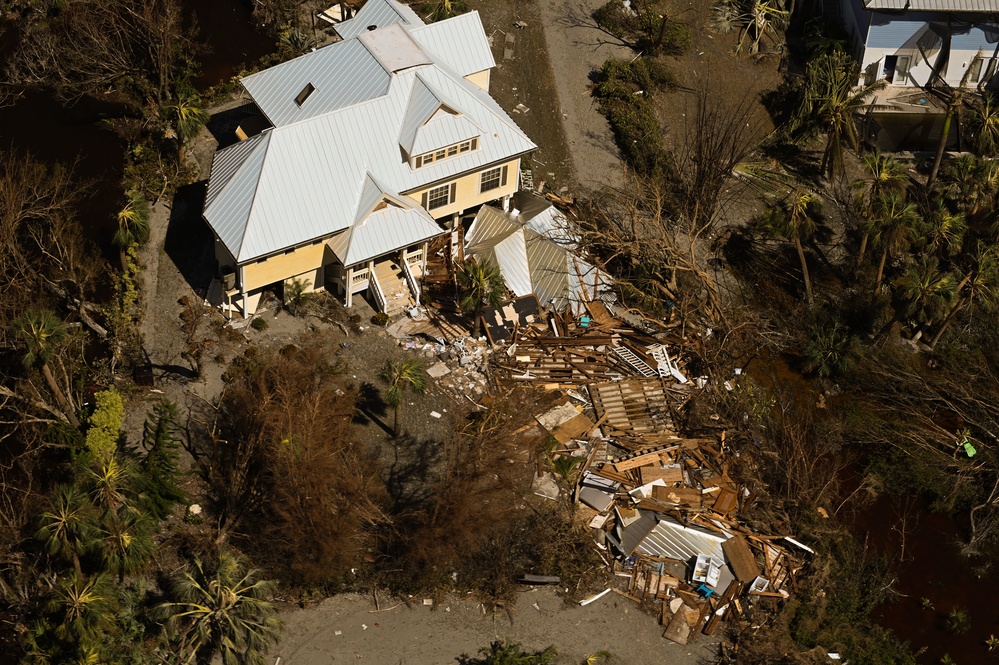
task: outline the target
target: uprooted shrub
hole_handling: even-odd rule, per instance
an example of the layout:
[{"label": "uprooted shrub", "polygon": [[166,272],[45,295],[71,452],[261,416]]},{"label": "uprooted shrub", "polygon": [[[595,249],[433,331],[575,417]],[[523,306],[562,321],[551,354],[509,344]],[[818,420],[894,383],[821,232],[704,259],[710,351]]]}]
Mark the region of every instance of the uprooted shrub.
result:
[{"label": "uprooted shrub", "polygon": [[335,582],[343,572],[358,562],[368,544],[367,526],[380,520],[383,488],[374,459],[357,443],[352,422],[356,394],[344,386],[332,342],[317,334],[307,336],[277,352],[257,352],[236,360],[226,373],[227,388],[219,406],[220,427],[205,465],[206,476],[212,488],[224,528],[245,534],[245,546],[275,574],[295,584],[317,585]]}]

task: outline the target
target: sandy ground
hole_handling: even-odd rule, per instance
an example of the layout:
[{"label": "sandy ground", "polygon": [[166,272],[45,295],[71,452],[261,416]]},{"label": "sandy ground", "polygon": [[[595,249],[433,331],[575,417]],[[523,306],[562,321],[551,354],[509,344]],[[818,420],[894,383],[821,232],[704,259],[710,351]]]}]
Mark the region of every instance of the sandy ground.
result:
[{"label": "sandy ground", "polygon": [[597,103],[590,93],[591,74],[599,69],[609,58],[633,58],[635,53],[598,28],[591,17],[594,10],[604,4],[606,0],[545,0],[539,4],[544,22],[544,32],[555,77],[556,89],[578,181],[582,187],[596,191],[605,186],[620,186],[624,181],[624,166],[606,120],[598,111]]},{"label": "sandy ground", "polygon": [[[656,620],[639,612],[632,601],[610,594],[585,607],[566,606],[552,589],[524,590],[509,618],[507,614],[485,616],[481,605],[472,600],[450,598],[434,609],[422,605],[422,599],[414,599],[411,609],[404,605],[376,613],[372,597],[353,594],[339,595],[309,609],[283,612],[285,627],[281,645],[270,653],[273,659],[280,657],[282,665],[326,665],[330,663],[362,662],[389,665],[451,665],[463,654],[474,655],[494,640],[510,640],[534,651],[555,644],[560,664],[575,665],[596,652],[609,651],[620,665],[672,665],[716,662],[717,642],[702,636],[686,647],[663,639]],[[396,604],[381,600],[382,609]]]}]

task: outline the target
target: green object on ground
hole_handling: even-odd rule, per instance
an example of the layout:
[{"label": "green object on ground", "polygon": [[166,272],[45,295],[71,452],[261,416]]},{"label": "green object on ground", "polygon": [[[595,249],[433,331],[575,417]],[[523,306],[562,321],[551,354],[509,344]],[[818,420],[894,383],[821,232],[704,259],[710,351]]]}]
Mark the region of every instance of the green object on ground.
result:
[{"label": "green object on ground", "polygon": [[978,452],[975,448],[971,443],[971,442],[966,439],[962,443],[964,449],[969,458],[974,456]]}]

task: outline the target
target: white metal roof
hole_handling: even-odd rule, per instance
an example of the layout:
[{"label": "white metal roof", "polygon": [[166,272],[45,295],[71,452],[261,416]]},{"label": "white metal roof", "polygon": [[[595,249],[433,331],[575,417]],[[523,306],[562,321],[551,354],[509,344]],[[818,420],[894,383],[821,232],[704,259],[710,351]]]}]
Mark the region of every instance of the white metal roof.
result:
[{"label": "white metal roof", "polygon": [[484,39],[469,40],[466,35],[477,34],[486,35],[477,10],[442,21],[411,29],[410,32],[426,51],[432,52],[439,61],[443,61],[462,76],[490,69],[496,65],[488,40]]},{"label": "white metal roof", "polygon": [[[495,101],[444,63],[420,65],[389,75],[360,40],[350,40],[303,56],[245,79],[247,89],[276,126],[255,138],[253,145],[219,151],[213,166],[204,216],[231,254],[241,263],[336,233],[353,225],[361,208],[366,173],[376,175],[384,192],[401,195],[523,154],[537,148]],[[424,87],[479,129],[478,149],[435,162],[420,169],[412,169],[400,151],[400,139],[418,77]],[[427,138],[441,139],[468,133],[442,124],[436,136],[428,130]],[[299,109],[293,98],[308,81],[317,88]],[[486,42],[484,33],[466,36]],[[350,66],[337,60],[340,53]],[[356,72],[368,72],[371,80]]]},{"label": "white metal roof", "polygon": [[922,11],[960,12],[999,12],[999,0],[864,0],[866,8],[874,10],[899,10]]},{"label": "white metal roof", "polygon": [[466,255],[480,261],[486,261],[496,266],[502,274],[507,287],[519,297],[533,293],[533,288],[528,261],[525,235],[522,226],[510,219],[500,211],[490,206],[482,206],[476,216],[466,235]]},{"label": "white metal roof", "polygon": [[[249,76],[240,81],[256,104],[276,128],[309,119],[386,94],[392,75],[382,67],[361,41],[351,40],[336,43]],[[315,90],[300,106],[295,99],[308,84],[314,85]]]},{"label": "white metal roof", "polygon": [[385,208],[372,212],[345,232],[329,240],[327,244],[343,265],[349,267],[410,245],[416,244],[445,233],[424,210],[418,207],[400,207],[389,203]]},{"label": "white metal roof", "polygon": [[392,24],[401,24],[409,26],[421,26],[425,24],[416,13],[407,5],[391,0],[368,0],[353,18],[342,22],[336,25],[335,30],[344,40],[348,40],[368,30],[368,26],[382,27]]}]

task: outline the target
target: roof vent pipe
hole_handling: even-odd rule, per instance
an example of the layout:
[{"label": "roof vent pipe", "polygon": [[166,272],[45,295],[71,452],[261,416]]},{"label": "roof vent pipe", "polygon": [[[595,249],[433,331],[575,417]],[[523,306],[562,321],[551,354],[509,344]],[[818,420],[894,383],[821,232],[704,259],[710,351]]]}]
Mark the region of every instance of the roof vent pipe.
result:
[{"label": "roof vent pipe", "polygon": [[373,31],[377,29],[378,27],[377,25],[371,24],[373,25],[368,25],[366,29],[369,31]]}]

